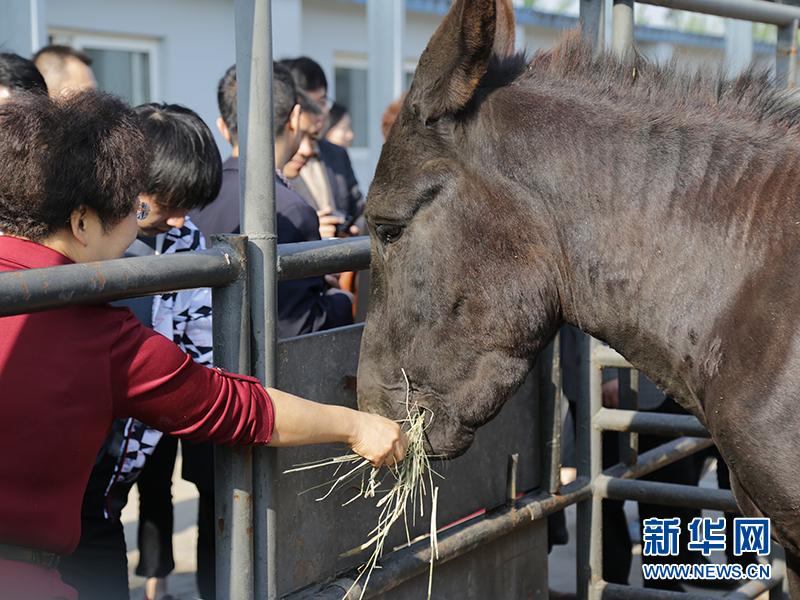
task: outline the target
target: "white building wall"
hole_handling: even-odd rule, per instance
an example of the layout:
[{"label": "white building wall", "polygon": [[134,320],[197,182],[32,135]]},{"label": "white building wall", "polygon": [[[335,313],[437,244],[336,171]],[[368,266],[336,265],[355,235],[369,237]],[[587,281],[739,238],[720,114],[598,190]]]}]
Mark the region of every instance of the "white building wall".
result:
[{"label": "white building wall", "polygon": [[44,0],[0,0],[0,52],[13,52],[26,58],[47,41],[44,14]]}]

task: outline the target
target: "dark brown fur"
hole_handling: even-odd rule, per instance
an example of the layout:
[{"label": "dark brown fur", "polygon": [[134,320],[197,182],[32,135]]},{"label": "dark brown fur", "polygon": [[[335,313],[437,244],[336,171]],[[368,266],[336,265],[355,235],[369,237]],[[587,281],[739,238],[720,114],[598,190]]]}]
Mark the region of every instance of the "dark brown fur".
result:
[{"label": "dark brown fur", "polygon": [[788,550],[793,565],[800,554],[800,412],[796,398],[800,384],[800,348],[795,317],[800,313],[800,278],[796,264],[800,249],[800,103],[795,93],[774,88],[768,76],[752,70],[729,82],[717,72],[681,73],[676,65],[653,66],[634,54],[621,61],[606,55],[595,56],[574,34],[553,50],[537,54],[531,62],[509,54],[510,25],[504,0],[457,0],[427,47],[404,106],[383,149],[365,212],[373,240],[373,289],[359,369],[360,407],[396,417],[403,415],[404,386],[400,368],[408,372],[415,400],[434,412],[428,438],[432,452],[453,457],[469,447],[475,429],[493,417],[526,375],[533,359],[564,320],[608,342],[705,422],[735,476],[735,493],[745,513],[771,516],[774,534]]}]

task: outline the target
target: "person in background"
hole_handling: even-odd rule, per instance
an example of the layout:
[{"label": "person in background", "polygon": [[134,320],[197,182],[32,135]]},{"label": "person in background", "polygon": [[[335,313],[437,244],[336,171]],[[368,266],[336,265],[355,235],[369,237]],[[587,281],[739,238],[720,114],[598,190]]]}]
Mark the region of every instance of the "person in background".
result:
[{"label": "person in background", "polygon": [[[290,183],[292,189],[305,199],[316,211],[319,222],[319,234],[322,239],[333,238],[339,235],[347,235],[347,214],[339,210],[334,203],[330,188],[327,184],[328,178],[323,174],[324,166],[319,159],[319,146],[317,142],[321,136],[325,120],[323,113],[316,102],[302,92],[298,92],[298,101],[301,108],[300,127],[304,134],[301,138],[300,144],[296,152],[284,166],[281,172]],[[318,170],[319,177],[308,175],[314,169]]]},{"label": "person in background", "polygon": [[34,54],[33,61],[37,68],[42,74],[47,84],[49,92],[52,97],[57,97],[64,94],[97,89],[97,83],[91,68],[92,60],[87,54],[64,45],[50,45],[42,48]]},{"label": "person in background", "polygon": [[[302,179],[294,185],[299,194],[314,205],[323,216],[327,214],[334,215],[341,221],[337,230],[340,235],[359,235],[362,229],[357,222],[363,211],[365,201],[357,182],[347,150],[324,139],[315,140],[316,146],[313,157],[308,161],[301,175]],[[299,91],[307,95],[319,108],[321,112],[320,130],[324,129],[333,102],[328,97],[328,83],[324,72],[319,64],[306,56],[280,61],[291,72]],[[326,209],[328,195],[330,196],[333,210]]]},{"label": "person in background", "polygon": [[48,89],[45,80],[32,61],[12,53],[0,53],[0,103],[8,100],[11,96],[21,92],[29,92],[47,95]]},{"label": "person in background", "polygon": [[347,107],[339,103],[334,103],[330,110],[328,118],[327,130],[325,134],[325,139],[334,144],[346,148],[351,148],[354,138],[354,133],[352,127],[352,119]]},{"label": "person in background", "polygon": [[[168,598],[166,577],[174,568],[172,545],[173,519],[171,485],[177,450],[177,438],[164,435],[133,419],[115,421],[114,427],[99,455],[84,496],[81,543],[62,568],[63,577],[79,591],[83,600],[127,598],[128,583],[124,536],[119,519],[131,486],[136,482],[139,488],[138,575],[146,577],[145,597],[150,600]],[[221,159],[210,130],[196,113],[180,105],[146,104],[135,109],[142,122],[153,157],[145,191],[140,196],[139,235],[125,255],[141,256],[202,250],[206,247],[203,236],[187,217],[189,210],[205,206],[217,196],[221,180]],[[212,366],[211,290],[204,288],[124,301],[118,304],[130,307],[140,321],[173,341],[198,363]],[[190,454],[196,445],[184,441],[184,455]],[[201,503],[200,511],[209,509]]]},{"label": "person in background", "polygon": [[[398,424],[376,415],[311,402],[274,389],[267,390],[253,378],[204,367],[179,350],[173,342],[141,324],[128,309],[96,303],[0,318],[0,475],[0,578],[3,596],[17,600],[78,599],[75,590],[62,581],[57,570],[59,559],[76,547],[80,534],[80,505],[97,452],[115,419],[133,417],[160,431],[192,439],[234,445],[266,445],[281,446],[343,442],[377,466],[403,460],[407,443]],[[135,238],[143,209],[139,199],[150,168],[150,151],[138,116],[118,98],[95,92],[84,92],[54,100],[28,93],[0,105],[0,231],[0,271],[10,272],[119,258]]]},{"label": "person in background", "polygon": [[[303,120],[293,79],[285,68],[276,63],[273,78],[273,99],[275,142],[275,169],[277,232],[278,244],[319,240],[319,222],[313,208],[286,185],[283,175],[285,169],[302,168],[302,158],[295,159],[301,144],[309,145],[309,136],[315,132],[304,129],[304,125],[317,127],[317,120]],[[348,294],[328,287],[323,277],[313,277],[304,279],[278,282],[278,336],[284,338],[345,325],[352,323],[351,301]],[[206,208],[190,213],[192,221],[206,234],[239,232],[239,199],[237,89],[235,66],[231,66],[220,80],[217,93],[220,115],[216,125],[232,147],[232,155],[223,163],[222,186],[216,199]],[[205,456],[184,457],[183,477],[196,484],[201,495],[209,497],[209,504],[213,509],[213,456],[208,446]],[[211,547],[203,561],[198,553],[198,587],[204,600],[209,600],[213,597],[213,512],[205,517],[201,514],[198,526],[200,530],[208,528]]]}]

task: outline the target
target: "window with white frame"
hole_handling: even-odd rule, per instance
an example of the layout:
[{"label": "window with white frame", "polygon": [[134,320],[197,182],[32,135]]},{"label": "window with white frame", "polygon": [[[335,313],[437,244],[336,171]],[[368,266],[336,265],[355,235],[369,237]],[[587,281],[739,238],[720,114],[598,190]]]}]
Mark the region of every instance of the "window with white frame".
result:
[{"label": "window with white frame", "polygon": [[134,106],[161,98],[158,87],[158,56],[159,44],[156,39],[80,32],[63,30],[50,30],[50,43],[70,46],[87,54],[93,61],[91,67],[95,75],[99,89],[119,96]]}]

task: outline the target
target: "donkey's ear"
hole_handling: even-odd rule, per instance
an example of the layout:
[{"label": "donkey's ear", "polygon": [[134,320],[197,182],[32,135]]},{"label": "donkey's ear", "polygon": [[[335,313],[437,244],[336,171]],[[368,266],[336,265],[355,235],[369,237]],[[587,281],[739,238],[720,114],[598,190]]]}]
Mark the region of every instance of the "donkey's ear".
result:
[{"label": "donkey's ear", "polygon": [[467,105],[486,71],[493,52],[504,57],[514,52],[514,11],[510,0],[455,0],[446,16],[432,37],[421,57],[409,95],[408,103],[427,124],[446,114],[456,112]]}]

